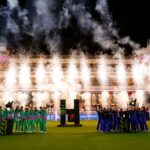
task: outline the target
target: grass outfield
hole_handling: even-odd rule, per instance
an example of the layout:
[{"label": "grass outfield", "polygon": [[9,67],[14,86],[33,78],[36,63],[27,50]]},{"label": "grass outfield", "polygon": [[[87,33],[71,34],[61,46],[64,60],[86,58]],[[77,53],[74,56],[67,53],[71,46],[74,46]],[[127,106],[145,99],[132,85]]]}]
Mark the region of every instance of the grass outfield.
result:
[{"label": "grass outfield", "polygon": [[[22,134],[7,136],[0,136],[0,150],[12,150],[10,149],[17,150],[55,150],[59,149],[64,150],[108,150],[106,149],[115,150],[126,150],[128,149],[145,150],[150,148],[150,132],[148,133],[104,133],[96,132],[95,127],[97,123],[97,121],[82,121],[83,127],[71,127],[59,128],[57,127],[58,123],[59,122],[48,122],[47,125],[47,131],[49,131],[45,134],[39,133]],[[149,128],[150,126],[150,121],[149,123]]]}]

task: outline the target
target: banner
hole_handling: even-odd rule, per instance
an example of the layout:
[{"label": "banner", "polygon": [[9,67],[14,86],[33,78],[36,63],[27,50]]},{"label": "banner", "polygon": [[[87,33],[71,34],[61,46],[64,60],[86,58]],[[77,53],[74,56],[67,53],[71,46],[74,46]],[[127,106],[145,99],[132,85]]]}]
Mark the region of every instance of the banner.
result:
[{"label": "banner", "polygon": [[[98,116],[95,112],[95,114],[80,114],[80,120],[98,120]],[[47,120],[51,120],[56,121],[60,120],[60,115],[58,114],[48,114],[47,116]],[[66,119],[68,122],[68,115],[66,115]]]}]

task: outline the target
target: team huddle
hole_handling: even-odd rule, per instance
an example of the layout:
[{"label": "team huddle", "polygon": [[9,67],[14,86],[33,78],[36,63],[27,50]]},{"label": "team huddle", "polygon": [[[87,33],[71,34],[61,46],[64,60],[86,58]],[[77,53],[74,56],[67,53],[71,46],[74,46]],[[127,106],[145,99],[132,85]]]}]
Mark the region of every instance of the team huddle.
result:
[{"label": "team huddle", "polygon": [[116,108],[112,108],[108,109],[98,106],[96,109],[96,110],[98,114],[98,122],[96,130],[98,131],[99,130],[102,132],[111,132],[109,131],[118,132],[129,132],[134,131],[132,132],[139,131],[148,131],[147,120],[147,116],[148,112],[146,111],[145,107],[139,108],[134,107],[129,109],[127,109],[123,111],[122,109],[118,111],[118,109]]},{"label": "team huddle", "polygon": [[11,134],[11,132],[28,132],[26,133],[33,132],[46,132],[46,125],[47,115],[46,108],[42,107],[41,106],[39,110],[35,107],[34,109],[29,107],[25,108],[17,106],[16,109],[10,108],[10,110],[6,109],[2,110],[2,108],[0,105],[0,131],[2,132],[4,130],[3,123],[7,124],[7,129],[6,129],[8,133],[6,134]]}]

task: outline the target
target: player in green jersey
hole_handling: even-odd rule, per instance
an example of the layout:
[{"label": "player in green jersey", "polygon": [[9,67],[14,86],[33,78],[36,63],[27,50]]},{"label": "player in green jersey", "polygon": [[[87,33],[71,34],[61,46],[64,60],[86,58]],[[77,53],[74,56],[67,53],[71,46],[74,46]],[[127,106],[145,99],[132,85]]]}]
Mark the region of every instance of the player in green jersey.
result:
[{"label": "player in green jersey", "polygon": [[42,111],[43,126],[42,130],[45,134],[46,132],[46,126],[47,118],[47,114],[46,107],[44,107]]},{"label": "player in green jersey", "polygon": [[18,105],[14,111],[14,129],[15,127],[14,131],[19,132],[19,128],[20,118],[20,110]]},{"label": "player in green jersey", "polygon": [[14,112],[13,108],[11,108],[7,109],[9,108],[5,109],[6,116],[7,124],[7,129],[6,134],[8,134],[8,135],[13,133],[13,124],[14,116]]},{"label": "player in green jersey", "polygon": [[1,130],[3,118],[4,116],[4,114],[2,110],[2,107],[0,105],[0,130]]},{"label": "player in green jersey", "polygon": [[40,131],[41,132],[43,132],[43,116],[42,118],[43,114],[42,111],[43,113],[43,109],[41,105],[39,112],[40,116],[39,117]]},{"label": "player in green jersey", "polygon": [[38,109],[36,108],[38,107],[35,107],[33,112],[34,120],[34,128],[36,132],[39,131],[39,121],[40,113]]},{"label": "player in green jersey", "polygon": [[31,107],[29,111],[28,124],[28,132],[32,132],[34,129],[34,122],[33,109]]},{"label": "player in green jersey", "polygon": [[24,119],[23,126],[24,132],[28,132],[28,124],[29,112],[28,108],[25,108],[24,115]]},{"label": "player in green jersey", "polygon": [[25,111],[23,110],[23,106],[21,106],[20,111],[20,118],[19,127],[19,131],[22,132],[24,131],[24,123],[25,115]]}]

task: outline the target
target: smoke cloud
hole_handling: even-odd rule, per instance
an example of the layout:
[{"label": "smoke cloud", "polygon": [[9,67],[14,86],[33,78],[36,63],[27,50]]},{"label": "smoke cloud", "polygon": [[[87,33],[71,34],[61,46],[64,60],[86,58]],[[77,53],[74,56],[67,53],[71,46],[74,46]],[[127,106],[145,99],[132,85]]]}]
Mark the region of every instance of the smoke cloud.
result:
[{"label": "smoke cloud", "polygon": [[14,8],[18,7],[18,0],[8,0],[8,7],[9,5],[10,9],[14,9]]},{"label": "smoke cloud", "polygon": [[[97,0],[96,6],[95,10],[96,8],[97,12],[101,15],[103,22],[103,24],[107,30],[109,35],[111,35],[117,38],[117,43],[119,43],[125,45],[129,45],[134,49],[136,49],[140,47],[141,46],[137,43],[131,40],[129,36],[124,37],[120,37],[118,32],[117,28],[114,27],[114,23],[113,22],[111,13],[109,11],[108,0]],[[110,46],[111,44],[107,46],[111,47]]]},{"label": "smoke cloud", "polygon": [[[79,1],[71,0],[37,0],[27,1],[22,5],[20,0],[5,0],[7,1],[6,5],[0,5],[0,42],[10,48],[16,48],[18,53],[19,53],[22,48],[26,49],[30,49],[33,53],[37,51],[42,48],[46,49],[50,52],[58,50],[62,50],[63,39],[62,34],[63,31],[69,29],[67,28],[72,28],[73,33],[75,28],[79,28],[81,33],[84,35],[91,35],[93,42],[97,43],[102,49],[110,49],[115,51],[119,49],[120,45],[128,45],[134,49],[137,49],[140,45],[131,40],[130,36],[124,37],[120,37],[118,30],[114,25],[113,21],[112,16],[109,10],[108,0],[97,0],[95,3],[95,10],[100,16],[101,20],[95,19],[90,11],[88,10],[87,5],[88,0]],[[74,22],[76,22],[77,27],[74,26]],[[71,21],[74,19],[75,21]]]}]

